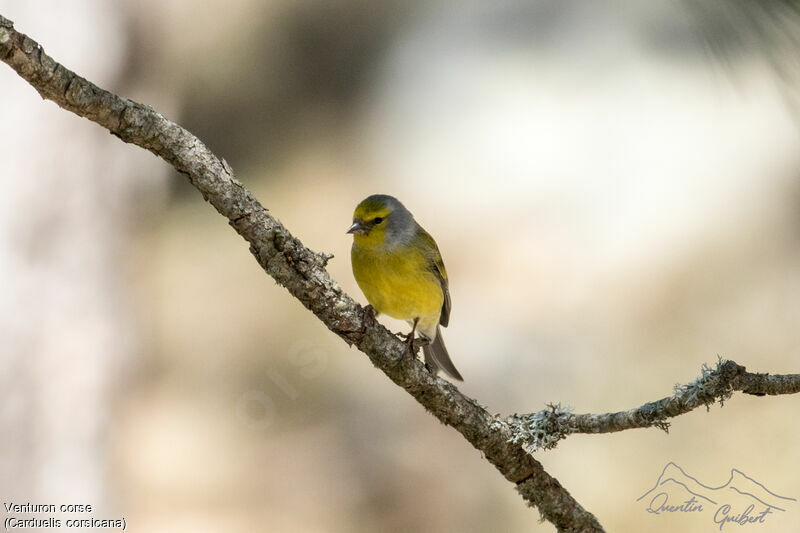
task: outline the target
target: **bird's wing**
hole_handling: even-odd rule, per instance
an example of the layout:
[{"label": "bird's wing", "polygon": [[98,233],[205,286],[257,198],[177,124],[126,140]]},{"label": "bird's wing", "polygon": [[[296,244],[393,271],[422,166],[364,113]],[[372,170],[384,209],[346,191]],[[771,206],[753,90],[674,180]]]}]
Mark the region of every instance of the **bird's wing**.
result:
[{"label": "bird's wing", "polygon": [[433,237],[420,227],[418,234],[422,246],[429,261],[429,269],[437,278],[441,285],[444,297],[442,309],[439,322],[443,327],[447,327],[451,308],[451,301],[449,291],[447,273],[438,247]]}]

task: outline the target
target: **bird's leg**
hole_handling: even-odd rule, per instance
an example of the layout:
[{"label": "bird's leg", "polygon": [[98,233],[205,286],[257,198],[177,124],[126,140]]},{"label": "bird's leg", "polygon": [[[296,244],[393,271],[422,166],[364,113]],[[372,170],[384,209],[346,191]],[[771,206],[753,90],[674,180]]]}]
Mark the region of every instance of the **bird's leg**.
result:
[{"label": "bird's leg", "polygon": [[411,332],[407,335],[403,335],[406,337],[407,347],[408,351],[412,354],[414,353],[414,341],[416,328],[420,317],[414,319]]},{"label": "bird's leg", "polygon": [[414,319],[413,325],[408,339],[409,349],[413,354],[414,352],[414,343],[416,328],[418,324],[419,319],[418,317]]}]

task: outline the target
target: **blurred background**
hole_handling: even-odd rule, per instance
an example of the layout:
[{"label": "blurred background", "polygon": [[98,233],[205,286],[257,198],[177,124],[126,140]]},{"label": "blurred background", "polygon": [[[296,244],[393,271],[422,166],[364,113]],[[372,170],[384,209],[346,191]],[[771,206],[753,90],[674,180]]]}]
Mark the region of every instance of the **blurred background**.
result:
[{"label": "blurred background", "polygon": [[[356,203],[377,191],[400,197],[440,245],[451,280],[453,312],[444,338],[465,381],[459,388],[497,413],[532,412],[556,401],[582,412],[622,411],[671,394],[673,385],[694,380],[703,363],[729,357],[753,371],[790,374],[800,369],[800,252],[799,17],[784,2],[524,2],[210,1],[0,0],[0,11],[60,62],[103,87],[153,107],[198,135],[287,227],[311,249],[335,254],[328,269],[345,290],[364,302],[350,272],[348,226]],[[331,333],[259,268],[245,243],[181,176],[157,158],[54,106],[3,64],[0,68],[0,356],[0,495],[4,502],[90,503],[96,518],[126,518],[130,531],[184,532],[554,531],[477,452]],[[669,435],[653,428],[600,436],[577,435],[536,457],[610,531],[719,531],[709,515],[653,516],[637,501],[671,460],[708,485],[723,485],[735,467],[782,495],[800,499],[798,396],[759,398],[735,395],[728,403],[675,418]],[[800,505],[796,502],[752,531],[798,531]],[[396,332],[407,326],[384,320]]]}]

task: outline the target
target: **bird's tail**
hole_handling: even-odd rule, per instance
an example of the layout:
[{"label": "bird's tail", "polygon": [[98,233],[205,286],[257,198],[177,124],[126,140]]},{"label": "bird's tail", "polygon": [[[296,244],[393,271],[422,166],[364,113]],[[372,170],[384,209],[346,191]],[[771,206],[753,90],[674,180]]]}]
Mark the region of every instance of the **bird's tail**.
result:
[{"label": "bird's tail", "polygon": [[437,326],[435,338],[429,343],[423,345],[423,351],[426,365],[434,371],[441,369],[452,378],[462,382],[464,380],[452,362],[443,341],[440,328]]}]

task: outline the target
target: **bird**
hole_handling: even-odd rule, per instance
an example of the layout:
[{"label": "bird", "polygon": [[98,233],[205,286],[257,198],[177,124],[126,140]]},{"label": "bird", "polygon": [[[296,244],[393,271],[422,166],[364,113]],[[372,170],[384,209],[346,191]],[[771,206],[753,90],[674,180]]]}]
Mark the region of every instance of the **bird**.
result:
[{"label": "bird", "polygon": [[346,233],[353,235],[351,258],[353,273],[357,283],[376,315],[383,313],[394,318],[407,321],[413,328],[407,337],[409,348],[413,354],[415,332],[418,331],[425,341],[422,346],[426,365],[434,374],[441,370],[455,380],[464,381],[452,362],[441,335],[441,327],[448,327],[451,305],[447,273],[439,250],[434,238],[418,224],[409,210],[395,197],[383,194],[374,194],[361,201],[355,209],[351,225]]}]

